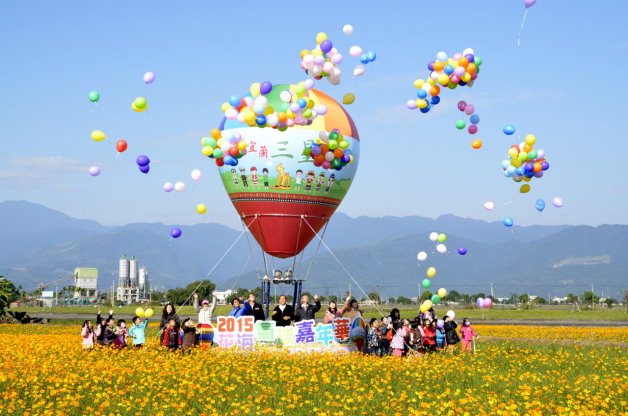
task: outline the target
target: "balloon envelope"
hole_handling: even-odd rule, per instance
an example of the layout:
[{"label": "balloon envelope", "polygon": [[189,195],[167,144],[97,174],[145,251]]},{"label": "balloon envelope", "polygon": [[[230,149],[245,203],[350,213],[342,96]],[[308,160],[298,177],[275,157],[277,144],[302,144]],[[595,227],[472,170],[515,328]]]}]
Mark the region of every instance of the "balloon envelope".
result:
[{"label": "balloon envelope", "polygon": [[558,197],[554,197],[556,198],[553,198],[552,203],[554,207],[559,207],[557,208],[563,207],[563,203],[564,205],[562,198]]},{"label": "balloon envelope", "polygon": [[446,315],[450,317],[453,320],[455,317],[455,312],[453,310],[449,310]]},{"label": "balloon envelope", "polygon": [[427,253],[423,251],[422,251],[418,253],[417,258],[420,261],[425,261],[427,258]]},{"label": "balloon envelope", "polygon": [[[340,104],[322,92],[312,89],[306,92],[308,98],[312,100],[314,106],[326,106],[327,112],[323,115],[319,115],[307,125],[291,127],[284,131],[273,128],[252,127],[237,120],[224,119],[219,127],[224,138],[239,133],[248,144],[246,155],[237,160],[237,166],[222,165],[218,168],[225,188],[237,212],[264,251],[273,256],[283,258],[291,257],[300,253],[328,221],[340,204],[351,185],[358,166],[360,150],[359,134],[352,119]],[[330,135],[335,129],[349,145],[342,150],[343,155],[349,154],[348,163],[340,162],[335,167],[323,156],[322,163],[315,165],[311,154],[305,155],[304,150],[313,147],[321,130]],[[296,95],[295,86],[286,84],[275,85],[266,96],[269,105],[278,111],[284,103],[280,96]],[[334,150],[330,157],[336,162]]]},{"label": "balloon envelope", "polygon": [[542,212],[545,208],[545,201],[542,199],[537,199],[535,202],[535,208],[540,212]]}]

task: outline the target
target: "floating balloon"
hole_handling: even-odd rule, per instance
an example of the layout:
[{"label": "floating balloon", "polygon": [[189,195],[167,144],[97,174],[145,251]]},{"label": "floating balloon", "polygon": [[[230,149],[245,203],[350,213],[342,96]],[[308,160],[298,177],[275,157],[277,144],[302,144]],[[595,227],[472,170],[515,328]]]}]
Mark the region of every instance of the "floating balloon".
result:
[{"label": "floating balloon", "polygon": [[503,128],[503,133],[507,135],[511,135],[515,133],[516,132],[516,128],[514,126],[510,125],[505,125]]},{"label": "floating balloon", "polygon": [[440,298],[437,294],[433,294],[435,295],[432,295],[431,300],[433,304],[439,304],[441,299]]},{"label": "floating balloon", "polygon": [[459,255],[466,255],[467,253],[467,249],[463,247],[459,247],[458,249],[457,247],[457,251]]},{"label": "floating balloon", "polygon": [[455,124],[456,128],[460,130],[465,128],[466,124],[464,120],[457,120]]},{"label": "floating balloon", "polygon": [[150,165],[145,165],[143,166],[138,166],[138,167],[141,173],[148,174],[150,170]]},{"label": "floating balloon", "polygon": [[530,190],[530,185],[528,184],[522,184],[520,188],[520,193],[528,193]]},{"label": "floating balloon", "polygon": [[531,7],[535,4],[537,0],[524,0],[524,4],[526,8],[530,8]]},{"label": "floating balloon", "polygon": [[447,239],[447,235],[443,233],[440,233],[437,238],[437,241],[441,243],[445,242]]},{"label": "floating balloon", "polygon": [[147,104],[147,102],[145,98],[143,97],[137,97],[133,102],[134,106],[139,109],[141,110],[145,108]]},{"label": "floating balloon", "polygon": [[447,311],[446,315],[450,317],[453,320],[455,317],[455,312],[452,310],[448,310],[450,311]]},{"label": "floating balloon", "polygon": [[162,187],[165,192],[172,192],[174,190],[174,186],[171,182],[167,182],[163,184],[163,187]]},{"label": "floating balloon", "polygon": [[205,214],[207,212],[207,208],[206,205],[202,204],[197,204],[196,208],[196,212],[200,214]]},{"label": "floating balloon", "polygon": [[97,142],[103,141],[106,137],[105,133],[99,130],[95,130],[91,132],[91,139]]},{"label": "floating balloon", "polygon": [[135,315],[139,317],[144,317],[145,315],[145,310],[143,308],[139,307],[135,309]]},{"label": "floating balloon", "polygon": [[427,289],[427,288],[431,287],[431,280],[427,278],[425,279],[423,279],[421,283],[423,288]]},{"label": "floating balloon", "polygon": [[505,217],[502,222],[503,222],[503,226],[504,225],[507,227],[512,227],[514,223],[512,218],[510,217]]},{"label": "floating balloon", "polygon": [[537,199],[535,202],[535,208],[538,210],[536,211],[542,212],[545,208],[545,201],[542,199]]},{"label": "floating balloon", "polygon": [[90,175],[96,177],[94,176],[99,176],[101,172],[99,167],[95,166],[93,166],[89,168],[89,173]]},{"label": "floating balloon", "polygon": [[436,247],[438,253],[443,254],[447,253],[447,247],[443,244],[438,244]]},{"label": "floating balloon", "polygon": [[483,302],[483,307],[486,308],[487,308],[491,307],[492,303],[492,299],[490,298],[485,298]]},{"label": "floating balloon", "polygon": [[476,301],[476,305],[481,308],[484,307],[484,299],[482,298],[477,298]]},{"label": "floating balloon", "polygon": [[343,104],[350,104],[354,103],[355,99],[355,95],[352,93],[346,93],[343,97]]},{"label": "floating balloon", "polygon": [[152,308],[147,308],[146,310],[145,308],[144,315],[147,319],[148,318],[152,317],[154,314],[154,312]]},{"label": "floating balloon", "polygon": [[138,166],[146,166],[150,164],[150,158],[145,155],[141,155],[136,158],[136,162]]},{"label": "floating balloon", "polygon": [[558,197],[554,197],[552,201],[553,206],[558,208],[563,207],[563,202],[562,198]]},{"label": "floating balloon", "polygon": [[437,292],[437,293],[440,298],[442,298],[446,297],[447,293],[447,290],[444,288],[440,288]]},{"label": "floating balloon", "polygon": [[431,241],[436,242],[438,239],[439,233],[435,232],[431,232],[433,233],[430,233],[429,238]]},{"label": "floating balloon", "polygon": [[436,275],[436,268],[434,267],[429,267],[426,271],[426,273],[427,277],[432,278]]},{"label": "floating balloon", "polygon": [[353,57],[360,57],[363,53],[363,51],[361,47],[357,46],[352,46],[349,51],[349,54]]},{"label": "floating balloon", "polygon": [[121,153],[127,150],[128,145],[126,141],[124,140],[120,140],[116,142],[116,150]]},{"label": "floating balloon", "polygon": [[170,234],[172,238],[179,238],[182,234],[182,230],[179,228],[175,227],[171,229]]},{"label": "floating balloon", "polygon": [[417,258],[420,261],[425,261],[427,258],[427,253],[423,251],[422,251],[418,253]]},{"label": "floating balloon", "polygon": [[142,108],[139,108],[135,105],[134,101],[131,105],[131,107],[134,111],[138,112],[142,112],[146,110],[148,107],[146,106]]},{"label": "floating balloon", "polygon": [[444,320],[442,319],[438,319],[436,325],[438,328],[443,329],[444,327]]},{"label": "floating balloon", "polygon": [[354,68],[353,73],[354,76],[360,76],[364,74],[366,70],[366,69],[363,65],[359,64]]},{"label": "floating balloon", "polygon": [[154,82],[155,78],[155,74],[152,72],[146,72],[143,77],[143,79],[146,84],[150,84]]},{"label": "floating balloon", "polygon": [[483,144],[481,140],[476,139],[476,140],[473,141],[471,145],[473,149],[478,149],[482,147],[482,143]]},{"label": "floating balloon", "polygon": [[494,203],[490,201],[488,201],[484,203],[483,206],[486,210],[491,211],[494,209]]},{"label": "floating balloon", "polygon": [[94,103],[99,101],[100,97],[100,96],[99,92],[95,91],[90,91],[88,95],[89,102],[90,101]]},{"label": "floating balloon", "polygon": [[185,184],[182,182],[176,182],[174,186],[174,190],[178,192],[183,192],[185,188]]},{"label": "floating balloon", "polygon": [[191,178],[195,181],[197,181],[201,179],[202,175],[201,171],[198,169],[194,169],[191,173]]},{"label": "floating balloon", "polygon": [[351,25],[348,24],[343,26],[342,30],[345,35],[350,35],[352,34],[354,29],[353,29],[352,25]]}]

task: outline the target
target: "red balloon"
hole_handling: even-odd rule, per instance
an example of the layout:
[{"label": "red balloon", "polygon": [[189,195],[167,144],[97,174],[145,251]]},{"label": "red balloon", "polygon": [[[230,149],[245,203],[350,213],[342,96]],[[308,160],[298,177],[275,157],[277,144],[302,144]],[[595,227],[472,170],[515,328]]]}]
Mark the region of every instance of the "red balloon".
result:
[{"label": "red balloon", "polygon": [[215,162],[217,166],[223,166],[224,164],[223,158],[218,158],[214,160],[216,161]]},{"label": "red balloon", "polygon": [[233,146],[229,149],[229,154],[234,157],[238,156],[239,152],[239,149],[237,147]]},{"label": "red balloon", "polygon": [[121,153],[127,150],[128,145],[126,141],[124,140],[119,140],[118,142],[117,140],[116,147],[117,151]]}]

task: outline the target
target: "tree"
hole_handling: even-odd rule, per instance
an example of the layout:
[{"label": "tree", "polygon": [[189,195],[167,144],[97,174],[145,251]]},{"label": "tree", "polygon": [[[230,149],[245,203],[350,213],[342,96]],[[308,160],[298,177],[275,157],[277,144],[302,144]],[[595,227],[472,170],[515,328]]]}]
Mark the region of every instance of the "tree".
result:
[{"label": "tree", "polygon": [[573,304],[578,302],[578,296],[572,293],[569,293],[566,297],[566,303],[568,303]]},{"label": "tree", "polygon": [[612,307],[612,305],[617,303],[617,301],[615,299],[611,298],[606,298],[604,302],[608,307],[610,310]]},{"label": "tree", "polygon": [[424,290],[426,291],[423,291],[419,299],[419,301],[431,300],[431,299],[433,295],[429,290]]},{"label": "tree", "polygon": [[18,299],[19,295],[14,285],[11,281],[5,279],[4,276],[0,276],[0,316],[5,315],[5,308],[8,308],[9,304],[15,300]]},{"label": "tree", "polygon": [[336,302],[338,301],[338,297],[334,295],[331,295],[327,297],[327,301],[330,302]]},{"label": "tree", "polygon": [[238,288],[235,293],[233,293],[230,295],[226,297],[226,301],[229,305],[236,298],[244,299],[248,295],[249,291],[248,289],[240,288]]},{"label": "tree", "polygon": [[593,305],[595,303],[599,303],[599,297],[594,295],[595,294],[591,291],[585,291],[583,294],[583,302],[589,304]]},{"label": "tree", "polygon": [[380,295],[379,294],[375,292],[370,292],[372,293],[368,293],[368,295],[367,295],[369,299],[377,303],[380,303],[381,301]]},{"label": "tree", "polygon": [[461,294],[455,290],[452,290],[448,292],[447,295],[444,300],[455,302],[461,300]]},{"label": "tree", "polygon": [[519,299],[518,297],[520,303],[527,304],[529,303],[529,299],[530,299],[528,294],[523,294],[519,295]]},{"label": "tree", "polygon": [[399,304],[405,305],[412,304],[412,300],[409,298],[403,296],[399,296],[398,298],[397,296],[396,302]]},{"label": "tree", "polygon": [[541,297],[538,297],[534,299],[533,303],[536,304],[545,304],[546,302],[546,300],[545,299]]},{"label": "tree", "polygon": [[184,288],[179,288],[171,289],[166,292],[166,297],[168,301],[178,306],[182,306],[186,300],[190,300],[195,289],[198,294],[200,299],[207,299],[211,298],[211,294],[215,288],[215,284],[207,280],[203,281],[198,280],[189,284]]}]

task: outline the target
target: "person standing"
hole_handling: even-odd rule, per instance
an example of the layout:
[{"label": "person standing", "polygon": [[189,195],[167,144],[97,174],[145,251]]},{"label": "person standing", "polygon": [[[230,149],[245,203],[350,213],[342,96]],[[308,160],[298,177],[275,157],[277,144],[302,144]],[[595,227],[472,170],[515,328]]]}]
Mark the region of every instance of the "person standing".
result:
[{"label": "person standing", "polygon": [[233,316],[237,318],[243,315],[244,309],[244,307],[240,305],[240,299],[236,297],[231,302],[233,309],[229,312],[228,316]]},{"label": "person standing", "polygon": [[295,312],[295,322],[306,320],[315,319],[315,314],[320,310],[321,306],[317,293],[314,296],[315,305],[311,305],[309,302],[309,296],[304,294],[301,298],[301,303],[298,307]]},{"label": "person standing", "polygon": [[446,345],[447,345],[446,350],[448,352],[454,352],[455,346],[457,344],[460,342],[460,338],[456,332],[457,324],[452,318],[446,315],[444,318],[444,325]]},{"label": "person standing", "polygon": [[470,321],[466,318],[463,319],[463,324],[461,328],[460,332],[462,336],[462,352],[468,353],[472,353],[472,344],[475,338],[480,338],[476,333],[471,325]]},{"label": "person standing", "polygon": [[256,323],[259,320],[265,321],[266,317],[262,305],[256,302],[256,296],[252,293],[248,294],[247,302],[245,302],[243,316],[253,316]]},{"label": "person standing", "polygon": [[201,306],[199,308],[198,299],[198,294],[194,293],[193,298],[194,296],[193,306],[196,312],[198,312],[198,324],[211,324],[214,309],[216,308],[217,298],[214,296],[212,296],[212,301],[211,306],[207,299],[205,299],[201,302]]},{"label": "person standing", "polygon": [[279,298],[279,304],[274,309],[272,315],[272,320],[276,322],[276,327],[281,327],[290,326],[294,318],[294,311],[291,305],[287,305],[287,299],[285,295],[281,295]]}]

